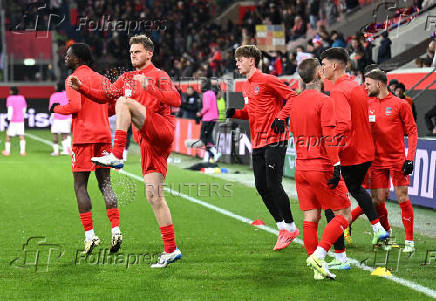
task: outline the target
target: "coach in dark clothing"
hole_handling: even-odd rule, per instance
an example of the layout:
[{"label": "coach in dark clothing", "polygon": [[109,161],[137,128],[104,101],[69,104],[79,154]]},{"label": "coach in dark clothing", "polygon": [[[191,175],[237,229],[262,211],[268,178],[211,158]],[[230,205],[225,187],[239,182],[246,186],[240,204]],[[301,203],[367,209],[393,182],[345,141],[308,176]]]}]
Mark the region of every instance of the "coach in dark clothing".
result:
[{"label": "coach in dark clothing", "polygon": [[392,41],[389,39],[387,31],[384,31],[381,36],[382,36],[382,40],[380,46],[378,50],[378,63],[379,65],[385,61],[389,59],[391,59],[391,47]]},{"label": "coach in dark clothing", "polygon": [[182,118],[191,119],[196,119],[196,115],[200,110],[200,100],[199,96],[195,90],[190,86],[188,86],[186,95],[183,99],[182,97],[181,109],[183,110],[182,117]]}]

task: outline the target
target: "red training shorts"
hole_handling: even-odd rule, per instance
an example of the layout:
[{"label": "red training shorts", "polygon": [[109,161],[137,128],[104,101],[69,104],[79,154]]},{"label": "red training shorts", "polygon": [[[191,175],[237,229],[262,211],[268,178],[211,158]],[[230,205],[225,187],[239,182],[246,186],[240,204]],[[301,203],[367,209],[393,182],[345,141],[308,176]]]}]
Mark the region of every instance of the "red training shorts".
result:
[{"label": "red training shorts", "polygon": [[397,187],[400,186],[409,186],[409,176],[404,175],[403,171],[401,170],[389,168],[371,168],[369,179],[370,184],[369,188],[374,189],[386,188],[390,188],[390,184],[389,179],[391,176],[392,180],[393,186]]},{"label": "red training shorts", "polygon": [[141,152],[142,171],[143,175],[155,172],[159,173],[166,177],[167,169],[167,159],[171,152],[174,138],[174,133],[175,125],[168,119],[157,113],[151,112],[147,109],[146,114],[146,119],[143,127],[139,132],[139,141]]},{"label": "red training shorts", "polygon": [[329,209],[334,210],[345,209],[351,206],[350,200],[347,195],[347,189],[343,180],[341,179],[338,185],[335,189],[331,189],[328,185],[328,181],[332,176],[332,172],[322,171],[306,171],[296,170],[295,173],[296,188],[300,207],[301,210],[305,211],[315,209],[322,209],[324,210]]},{"label": "red training shorts", "polygon": [[91,162],[91,158],[94,157],[104,156],[107,153],[111,153],[112,147],[112,143],[91,143],[87,144],[74,144],[72,148],[72,172],[94,171],[98,168],[108,168],[104,167],[97,166]]}]

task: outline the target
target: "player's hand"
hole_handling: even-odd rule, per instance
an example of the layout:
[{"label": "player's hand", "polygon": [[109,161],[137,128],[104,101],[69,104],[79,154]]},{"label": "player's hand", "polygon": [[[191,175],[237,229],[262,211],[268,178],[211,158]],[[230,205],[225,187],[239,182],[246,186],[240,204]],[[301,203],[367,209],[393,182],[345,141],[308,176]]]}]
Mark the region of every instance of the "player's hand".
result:
[{"label": "player's hand", "polygon": [[328,180],[328,184],[331,189],[335,189],[338,185],[339,182],[341,178],[341,167],[339,163],[339,162],[334,166],[333,177]]},{"label": "player's hand", "polygon": [[134,75],[133,79],[139,81],[140,84],[145,90],[149,84],[148,81],[148,80],[144,74],[137,74],[135,75]]},{"label": "player's hand", "polygon": [[79,91],[79,90],[82,85],[81,81],[76,76],[72,75],[67,78],[67,85],[73,88],[74,90]]},{"label": "player's hand", "polygon": [[228,110],[227,108],[226,114],[226,118],[231,118],[235,115],[236,109],[234,108],[229,108]]},{"label": "player's hand", "polygon": [[274,133],[279,134],[279,133],[281,134],[285,132],[285,124],[284,120],[283,120],[276,118],[273,122],[271,126],[272,130],[273,128]]},{"label": "player's hand", "polygon": [[55,107],[60,105],[60,103],[53,103],[50,108],[50,113],[56,113],[54,111]]},{"label": "player's hand", "polygon": [[404,173],[404,175],[408,175],[412,174],[414,167],[413,161],[407,160],[406,160],[403,165],[402,170]]}]

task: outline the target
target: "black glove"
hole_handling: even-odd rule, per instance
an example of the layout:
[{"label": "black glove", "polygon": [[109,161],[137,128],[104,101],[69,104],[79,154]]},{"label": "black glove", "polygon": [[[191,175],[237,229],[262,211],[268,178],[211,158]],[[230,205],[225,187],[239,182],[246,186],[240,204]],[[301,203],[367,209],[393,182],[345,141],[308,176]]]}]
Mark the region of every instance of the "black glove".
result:
[{"label": "black glove", "polygon": [[328,180],[328,184],[331,189],[335,189],[338,185],[339,182],[341,178],[341,167],[339,164],[334,166],[333,177]]},{"label": "black glove", "polygon": [[226,118],[232,118],[234,115],[236,111],[236,109],[234,108],[229,108],[228,110],[227,108],[226,114]]},{"label": "black glove", "polygon": [[51,106],[49,111],[51,112],[49,113],[54,113],[54,109],[55,107],[60,105],[60,103],[53,103]]},{"label": "black glove", "polygon": [[284,120],[283,120],[276,118],[273,122],[271,126],[271,127],[276,134],[280,133],[281,134],[285,132],[285,124]]},{"label": "black glove", "polygon": [[404,175],[408,175],[412,174],[414,167],[413,162],[414,161],[406,160],[403,165],[402,170],[404,173]]}]

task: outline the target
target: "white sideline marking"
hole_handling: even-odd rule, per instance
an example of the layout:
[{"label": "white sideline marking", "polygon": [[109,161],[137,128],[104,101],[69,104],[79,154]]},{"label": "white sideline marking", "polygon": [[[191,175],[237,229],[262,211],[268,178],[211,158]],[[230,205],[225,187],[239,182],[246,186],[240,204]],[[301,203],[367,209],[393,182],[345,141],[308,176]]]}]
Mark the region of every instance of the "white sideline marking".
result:
[{"label": "white sideline marking", "polygon": [[[200,200],[188,195],[175,191],[167,187],[164,188],[164,189],[174,195],[179,196],[191,202],[202,206],[215,211],[222,214],[233,218],[240,221],[251,225],[253,220],[233,213],[225,209],[220,208],[208,203]],[[413,290],[424,294],[428,296],[436,299],[436,291],[421,285],[409,280],[394,276],[383,277],[392,281],[409,288]],[[376,269],[361,263],[359,261],[348,257],[350,264],[354,265],[363,270],[371,272]],[[52,144],[50,141],[39,137],[32,134],[25,134],[30,138],[51,146]],[[263,225],[261,226],[255,226],[261,229],[273,234],[278,235],[278,231],[268,226]],[[120,170],[119,172],[135,179],[139,181],[143,182],[143,178],[141,177],[123,170]],[[303,246],[303,241],[297,238],[293,241]]]}]

